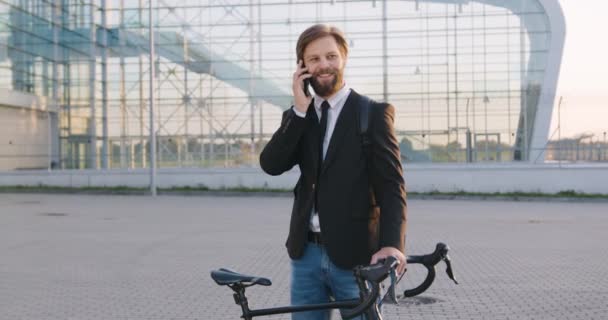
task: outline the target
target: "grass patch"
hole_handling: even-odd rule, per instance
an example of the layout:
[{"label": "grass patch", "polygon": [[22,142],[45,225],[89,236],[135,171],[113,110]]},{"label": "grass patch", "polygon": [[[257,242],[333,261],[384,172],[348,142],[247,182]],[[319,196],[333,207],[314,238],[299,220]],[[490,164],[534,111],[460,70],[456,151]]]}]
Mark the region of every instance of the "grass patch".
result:
[{"label": "grass patch", "polygon": [[290,190],[286,189],[272,188],[262,187],[254,188],[242,186],[234,187],[214,188],[210,188],[204,185],[194,186],[195,187],[187,186],[179,187],[163,188],[159,188],[158,191],[173,192],[202,192],[206,191],[211,192],[229,192],[252,193],[258,193],[263,192],[278,193],[287,192]]},{"label": "grass patch", "polygon": [[33,186],[18,185],[14,186],[0,186],[0,192],[28,192],[51,193],[70,193],[74,192],[91,193],[107,193],[112,194],[127,193],[143,193],[149,189],[145,188],[141,188],[124,186],[102,187],[93,187],[89,186],[83,187],[67,187],[59,186],[39,185]]},{"label": "grass patch", "polygon": [[[70,187],[43,185],[29,186],[19,185],[13,186],[0,186],[0,192],[8,193],[13,192],[56,193],[97,193],[120,194],[144,194],[150,192],[148,187],[109,186],[89,187]],[[237,187],[217,188],[211,188],[204,185],[196,186],[182,186],[166,188],[158,188],[158,192],[175,193],[217,192],[263,193],[265,192],[276,193],[288,192],[288,189],[268,188],[267,187],[253,188],[241,186]]]},{"label": "grass patch", "polygon": [[474,192],[461,191],[451,192],[429,191],[431,192],[408,192],[408,195],[419,196],[445,196],[464,197],[468,197],[509,198],[581,198],[604,199],[608,199],[608,194],[600,194],[580,193],[573,190],[566,190],[555,193],[529,192],[496,192],[492,193]]},{"label": "grass patch", "polygon": [[[424,192],[408,192],[408,196],[417,197],[464,197],[487,198],[509,198],[513,199],[524,198],[545,198],[549,199],[554,198],[591,199],[608,199],[608,194],[600,194],[580,193],[573,190],[565,190],[557,193],[525,192],[498,192],[490,193],[461,191],[449,192],[434,191]],[[15,186],[0,186],[0,192],[9,193],[13,192],[20,193],[87,193],[110,194],[148,194],[150,188],[121,186],[93,187],[69,187],[42,185],[32,186],[17,185]],[[197,186],[184,186],[165,188],[159,188],[157,192],[168,194],[193,193],[212,193],[216,192],[227,193],[290,193],[289,189],[258,187],[253,188],[244,186],[220,188],[211,188],[202,184]]]}]

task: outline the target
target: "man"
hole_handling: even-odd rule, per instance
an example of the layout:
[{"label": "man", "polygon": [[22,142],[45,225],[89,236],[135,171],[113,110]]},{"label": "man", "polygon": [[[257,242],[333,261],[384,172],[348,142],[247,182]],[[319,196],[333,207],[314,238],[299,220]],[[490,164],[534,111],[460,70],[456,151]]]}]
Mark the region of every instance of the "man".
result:
[{"label": "man", "polygon": [[[405,191],[398,145],[393,128],[394,107],[385,103],[372,103],[369,112],[369,125],[368,134],[371,141],[370,156],[365,155],[359,128],[359,108],[364,99],[346,84],[343,77],[348,54],[348,45],[341,31],[335,27],[320,24],[310,27],[300,35],[296,49],[298,65],[293,77],[294,106],[284,112],[281,125],[260,155],[260,163],[263,170],[272,175],[279,175],[298,164],[301,174],[294,190],[295,196],[290,225],[290,230],[286,245],[292,262],[291,301],[293,305],[329,302],[331,298],[338,300],[358,298],[360,294],[351,269],[357,265],[375,263],[380,259],[394,255],[400,262],[397,272],[402,273],[406,270],[405,249],[406,210]],[[329,311],[312,311],[292,314],[292,320],[329,319]],[[307,80],[315,91],[313,96],[306,95]]]}]

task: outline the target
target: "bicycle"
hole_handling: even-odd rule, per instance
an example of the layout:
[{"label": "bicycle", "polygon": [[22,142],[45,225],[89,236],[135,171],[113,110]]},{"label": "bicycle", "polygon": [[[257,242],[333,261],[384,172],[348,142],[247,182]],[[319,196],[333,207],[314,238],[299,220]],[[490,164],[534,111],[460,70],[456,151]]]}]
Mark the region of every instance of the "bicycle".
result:
[{"label": "bicycle", "polygon": [[[245,292],[246,288],[255,285],[270,286],[272,282],[268,278],[244,275],[229,269],[221,268],[211,272],[212,279],[220,286],[227,286],[234,291],[233,296],[236,304],[240,305],[242,310],[241,319],[250,320],[254,317],[316,310],[339,309],[348,309],[342,312],[343,319],[349,319],[362,314],[366,314],[368,320],[383,320],[378,307],[383,302],[398,304],[395,288],[400,279],[396,275],[395,269],[398,263],[395,258],[391,257],[373,265],[355,267],[353,271],[360,290],[360,298],[317,304],[277,307],[253,310],[249,308],[248,301]],[[411,297],[421,294],[430,287],[436,276],[435,267],[441,260],[446,263],[446,271],[449,278],[458,284],[454,277],[451,265],[451,261],[448,255],[449,247],[443,243],[437,243],[434,252],[424,255],[407,256],[407,264],[422,264],[427,268],[427,274],[425,280],[415,288],[408,289],[403,292],[403,297]],[[390,276],[391,284],[383,297],[379,298],[380,292],[380,284]]]}]

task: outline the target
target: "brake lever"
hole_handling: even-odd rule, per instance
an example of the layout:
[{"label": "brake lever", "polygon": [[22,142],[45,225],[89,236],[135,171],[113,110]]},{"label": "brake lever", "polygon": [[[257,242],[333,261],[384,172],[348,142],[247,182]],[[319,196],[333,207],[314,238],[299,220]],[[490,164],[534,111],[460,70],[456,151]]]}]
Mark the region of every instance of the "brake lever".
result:
[{"label": "brake lever", "polygon": [[454,281],[455,284],[459,284],[457,280],[455,279],[452,268],[451,264],[451,260],[447,254],[446,253],[442,259],[446,264],[447,268],[446,267],[446,272],[449,278]]},{"label": "brake lever", "polygon": [[396,285],[400,279],[397,277],[396,270],[394,267],[390,272],[390,279],[391,283],[388,289],[387,290],[387,294],[382,298],[383,303],[393,304],[395,305],[399,305],[399,303],[397,299],[396,290]]}]

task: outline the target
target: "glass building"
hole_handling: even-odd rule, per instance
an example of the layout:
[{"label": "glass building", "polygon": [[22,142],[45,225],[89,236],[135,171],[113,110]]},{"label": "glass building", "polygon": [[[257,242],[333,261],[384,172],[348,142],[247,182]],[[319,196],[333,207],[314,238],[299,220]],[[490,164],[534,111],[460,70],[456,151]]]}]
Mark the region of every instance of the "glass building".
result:
[{"label": "glass building", "polygon": [[351,45],[346,70],[346,81],[354,89],[373,98],[396,105],[396,129],[404,162],[543,162],[565,35],[565,23],[558,0],[440,0],[332,1],[294,0],[158,1],[92,0],[1,0],[0,5],[0,120],[0,133],[10,141],[0,141],[0,169],[35,168],[77,169],[82,168],[140,168],[149,166],[149,112],[150,72],[154,77],[154,121],[157,140],[157,155],[159,167],[213,167],[256,166],[259,151],[278,127],[282,111],[291,106],[291,76],[295,69],[295,44],[300,33],[314,23],[330,23],[343,29]]}]

